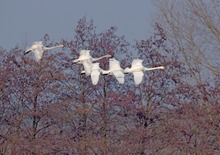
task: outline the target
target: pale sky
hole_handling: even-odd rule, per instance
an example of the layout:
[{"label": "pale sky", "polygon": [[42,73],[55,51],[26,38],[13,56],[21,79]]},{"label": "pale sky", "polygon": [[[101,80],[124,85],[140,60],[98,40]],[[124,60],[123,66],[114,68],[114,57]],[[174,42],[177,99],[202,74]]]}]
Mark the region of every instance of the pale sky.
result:
[{"label": "pale sky", "polygon": [[86,15],[88,20],[93,19],[98,31],[102,31],[109,28],[111,26],[117,26],[119,35],[125,35],[126,39],[131,42],[135,40],[145,39],[147,37],[152,34],[153,30],[152,25],[154,10],[151,0],[80,0],[0,0],[0,46],[5,49],[9,50],[17,45],[22,48],[25,48],[25,42],[29,45],[34,41],[38,41],[47,33],[52,41],[59,41],[62,39],[71,39],[74,35],[74,30],[79,19]]}]

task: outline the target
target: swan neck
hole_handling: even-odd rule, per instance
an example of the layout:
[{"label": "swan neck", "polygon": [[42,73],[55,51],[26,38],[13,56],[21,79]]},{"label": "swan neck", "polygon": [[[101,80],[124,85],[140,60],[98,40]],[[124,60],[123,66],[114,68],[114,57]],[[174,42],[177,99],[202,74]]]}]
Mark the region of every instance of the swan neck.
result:
[{"label": "swan neck", "polygon": [[62,45],[55,45],[57,46],[48,47],[44,47],[45,50],[50,50],[56,48],[62,48],[64,46]]},{"label": "swan neck", "polygon": [[104,58],[109,57],[109,55],[105,55],[97,58],[93,58],[93,61],[97,61]]},{"label": "swan neck", "polygon": [[160,67],[147,68],[145,66],[144,70],[147,71],[151,70],[164,69],[164,67],[162,66],[158,66]]}]

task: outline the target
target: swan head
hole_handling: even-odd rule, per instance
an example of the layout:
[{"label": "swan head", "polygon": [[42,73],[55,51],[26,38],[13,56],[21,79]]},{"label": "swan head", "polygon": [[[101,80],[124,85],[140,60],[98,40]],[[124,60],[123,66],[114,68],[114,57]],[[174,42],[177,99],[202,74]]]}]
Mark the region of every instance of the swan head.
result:
[{"label": "swan head", "polygon": [[165,67],[163,66],[161,66],[157,68],[161,69],[165,69]]},{"label": "swan head", "polygon": [[125,73],[128,73],[130,69],[131,68],[126,67],[124,70]]},{"label": "swan head", "polygon": [[57,46],[63,48],[64,46],[65,45],[61,44]]},{"label": "swan head", "polygon": [[110,54],[107,54],[105,57],[109,58],[112,57]]}]

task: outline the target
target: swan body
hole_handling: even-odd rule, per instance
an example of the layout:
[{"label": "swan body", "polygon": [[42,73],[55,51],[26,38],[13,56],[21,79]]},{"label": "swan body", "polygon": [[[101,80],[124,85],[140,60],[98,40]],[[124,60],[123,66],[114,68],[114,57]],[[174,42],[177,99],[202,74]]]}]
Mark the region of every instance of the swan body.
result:
[{"label": "swan body", "polygon": [[142,63],[143,63],[143,60],[139,59],[135,59],[132,61],[132,65],[131,68],[125,68],[124,73],[133,73],[134,79],[135,84],[138,85],[141,83],[144,75],[144,71],[147,71],[159,69],[163,69],[166,67],[162,66],[152,68],[148,68],[144,67]]},{"label": "swan body", "polygon": [[95,61],[97,61],[101,59],[111,57],[111,55],[105,55],[97,58],[93,58],[90,54],[90,50],[81,50],[80,53],[80,55],[78,59],[73,60],[74,63],[82,64],[84,68],[86,76],[87,76],[91,75],[93,63]]},{"label": "swan body", "polygon": [[33,52],[33,53],[35,57],[35,61],[38,62],[41,60],[44,52],[52,49],[60,47],[61,47],[62,49],[63,45],[58,45],[50,47],[45,47],[42,42],[43,41],[35,41],[37,42],[33,42],[31,47],[27,48],[24,52],[23,54],[25,55],[31,52]]},{"label": "swan body", "polygon": [[102,75],[103,74],[107,74],[114,75],[120,84],[123,84],[124,82],[124,75],[123,70],[120,66],[120,62],[114,58],[110,58],[112,59],[109,59],[109,67],[110,67],[108,71],[103,71]]}]

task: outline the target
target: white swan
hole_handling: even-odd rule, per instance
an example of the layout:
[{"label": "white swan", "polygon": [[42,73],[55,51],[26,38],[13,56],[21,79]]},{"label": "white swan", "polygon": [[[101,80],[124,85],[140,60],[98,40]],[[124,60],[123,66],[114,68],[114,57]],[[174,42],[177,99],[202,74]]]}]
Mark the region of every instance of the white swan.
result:
[{"label": "white swan", "polygon": [[125,68],[124,73],[133,73],[134,77],[134,81],[136,85],[139,85],[142,81],[144,73],[142,72],[145,71],[160,69],[164,69],[166,67],[162,66],[151,68],[147,68],[142,65],[143,60],[139,59],[134,59],[132,63],[132,64],[131,68]]},{"label": "white swan", "polygon": [[85,72],[86,76],[88,76],[91,74],[92,68],[92,64],[93,66],[92,62],[97,61],[101,59],[111,57],[111,55],[105,55],[97,58],[93,58],[90,54],[90,50],[81,50],[80,53],[80,55],[78,59],[73,60],[74,63],[78,63],[83,65]]},{"label": "white swan", "polygon": [[61,47],[62,49],[63,45],[58,45],[50,47],[45,47],[42,42],[43,41],[35,41],[37,42],[33,42],[31,47],[27,48],[24,52],[23,54],[25,55],[31,52],[33,52],[35,57],[35,61],[38,62],[42,59],[42,54],[43,56],[44,51],[46,51],[56,48]]},{"label": "white swan", "polygon": [[123,70],[120,66],[120,62],[114,58],[110,58],[112,59],[109,59],[109,67],[110,67],[108,71],[103,71],[102,74],[108,74],[112,75],[113,74],[121,85],[122,84],[124,83],[124,75]]}]

